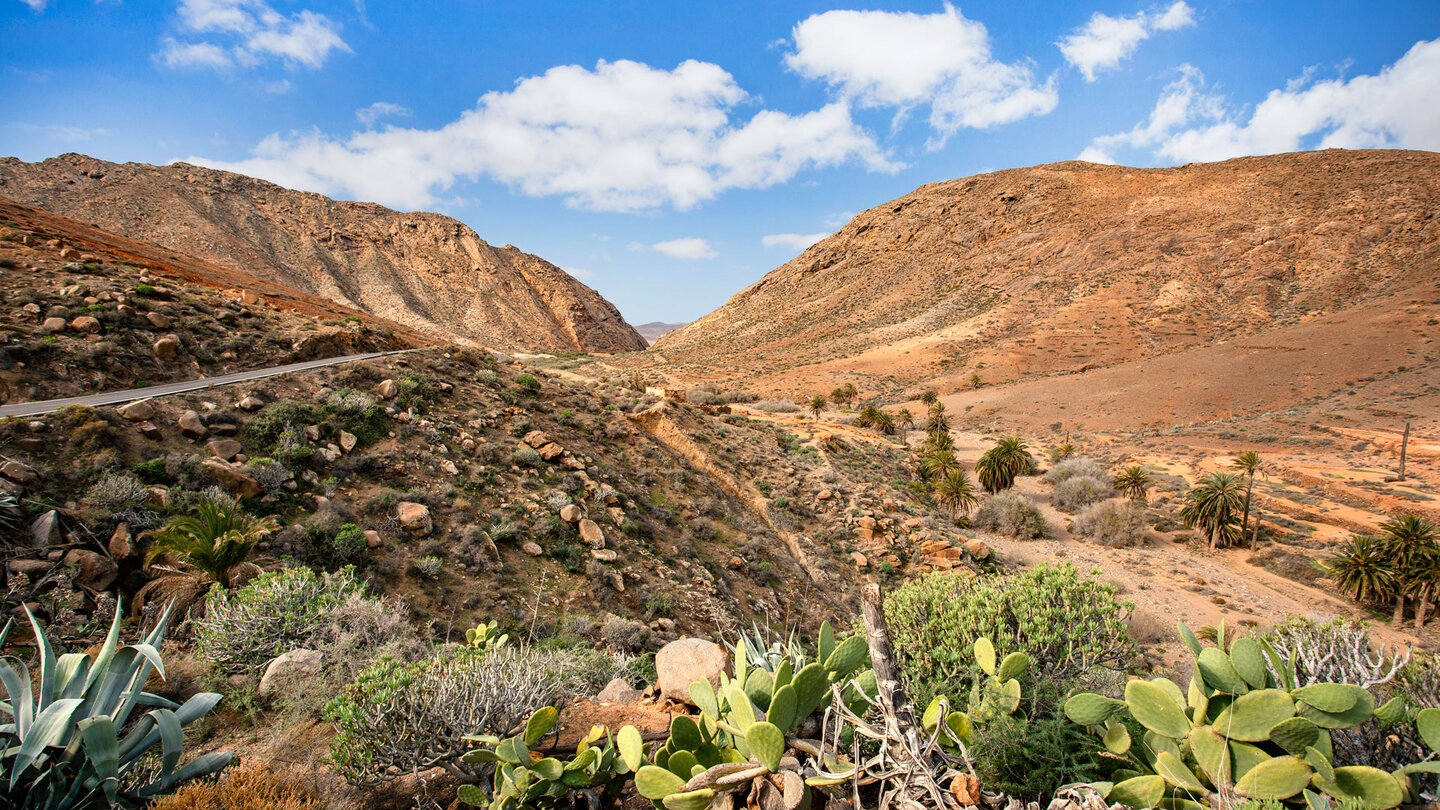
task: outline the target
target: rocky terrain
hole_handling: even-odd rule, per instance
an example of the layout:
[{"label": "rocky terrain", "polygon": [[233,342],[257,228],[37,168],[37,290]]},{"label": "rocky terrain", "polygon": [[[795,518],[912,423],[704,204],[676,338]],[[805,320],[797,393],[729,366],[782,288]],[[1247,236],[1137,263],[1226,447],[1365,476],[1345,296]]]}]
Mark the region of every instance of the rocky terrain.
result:
[{"label": "rocky terrain", "polygon": [[[1148,170],[1068,161],[935,183],[862,213],[838,232],[731,298],[725,306],[660,340],[651,354],[629,360],[683,381],[733,380],[762,392],[806,394],[848,381],[871,394],[900,400],[926,386],[945,392],[990,385],[1082,372],[1168,357],[1209,347],[1255,345],[1250,357],[1309,347],[1310,355],[1277,359],[1276,367],[1305,365],[1307,373],[1356,378],[1424,361],[1389,352],[1345,351],[1342,346],[1365,330],[1350,326],[1351,310],[1368,322],[1416,309],[1410,325],[1435,327],[1440,237],[1434,202],[1440,194],[1440,155],[1425,152],[1326,150]],[[1224,389],[1254,371],[1232,362],[1203,400],[1224,399]],[[1252,404],[1242,399],[1220,407],[1237,410]]]},{"label": "rocky terrain", "polygon": [[425,345],[430,340],[407,327],[322,299],[121,237],[58,216],[0,199],[0,403],[42,400],[194,379],[321,358]]},{"label": "rocky terrain", "polygon": [[493,247],[460,222],[435,213],[401,213],[374,204],[338,201],[239,175],[187,165],[114,164],[74,153],[32,164],[12,158],[0,159],[0,195],[215,264],[335,301],[449,339],[469,340],[497,350],[617,352],[640,350],[647,345],[608,301],[552,264],[511,246]]}]

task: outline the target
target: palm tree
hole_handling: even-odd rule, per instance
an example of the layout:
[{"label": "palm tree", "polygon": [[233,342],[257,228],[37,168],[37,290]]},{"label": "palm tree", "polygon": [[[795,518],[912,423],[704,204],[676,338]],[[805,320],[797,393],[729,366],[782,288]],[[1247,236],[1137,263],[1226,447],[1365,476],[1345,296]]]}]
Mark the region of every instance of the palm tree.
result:
[{"label": "palm tree", "polygon": [[962,469],[957,467],[948,471],[944,476],[939,478],[935,486],[935,494],[938,501],[948,507],[953,521],[961,514],[968,514],[979,501],[974,486]]},{"label": "palm tree", "polygon": [[932,389],[926,389],[920,397],[920,401],[928,407],[933,406],[938,400],[938,394]]},{"label": "palm tree", "polygon": [[1061,461],[1073,457],[1076,449],[1075,445],[1067,440],[1056,449],[1056,454]]},{"label": "palm tree", "polygon": [[814,419],[818,422],[826,404],[826,399],[822,396],[817,394],[808,402],[808,407],[814,416]]},{"label": "palm tree", "polygon": [[1418,600],[1415,611],[1415,626],[1417,630],[1423,629],[1432,603],[1435,597],[1440,591],[1440,557],[1431,557],[1425,565],[1415,572],[1409,584],[1409,593]]},{"label": "palm tree", "polygon": [[1243,486],[1241,477],[1225,473],[1213,473],[1204,477],[1186,493],[1186,502],[1180,513],[1181,519],[1187,527],[1200,529],[1209,536],[1210,547],[1213,551],[1223,543],[1227,545],[1237,541],[1241,535],[1242,529],[1236,522],[1237,514],[1243,506]]},{"label": "palm tree", "polygon": [[853,406],[858,398],[859,393],[855,385],[847,382],[842,389],[843,394],[846,400]]},{"label": "palm tree", "polygon": [[1016,477],[1029,471],[1034,466],[1034,461],[1024,441],[1017,436],[1005,436],[998,440],[995,446],[982,455],[975,467],[976,474],[982,487],[992,494],[1013,486]]},{"label": "palm tree", "polygon": [[892,433],[894,429],[894,419],[890,414],[874,406],[866,406],[860,413],[854,422],[855,426],[863,428],[874,429],[883,433]]},{"label": "palm tree", "polygon": [[945,413],[945,403],[937,401],[930,406],[925,431],[932,436],[938,433],[948,434],[950,427],[950,422]]},{"label": "palm tree", "polygon": [[902,442],[908,443],[908,431],[914,429],[914,416],[908,408],[900,408],[895,415],[895,420],[900,426],[902,430],[901,434]]},{"label": "palm tree", "polygon": [[847,398],[845,390],[843,387],[836,387],[829,395],[830,401],[837,406],[844,404]]},{"label": "palm tree", "polygon": [[923,443],[926,452],[937,450],[943,450],[953,452],[954,448],[954,439],[948,431],[930,433]]},{"label": "palm tree", "polygon": [[1152,479],[1148,472],[1140,465],[1133,465],[1126,468],[1114,477],[1112,483],[1114,488],[1125,496],[1135,501],[1142,502],[1148,498],[1148,487],[1152,483]]},{"label": "palm tree", "polygon": [[981,387],[982,381],[981,376],[976,372],[971,374],[970,381],[973,389],[977,389]]},{"label": "palm tree", "polygon": [[[1247,482],[1243,515],[1241,521],[1242,537],[1245,529],[1249,524],[1249,517],[1251,509],[1251,497],[1255,476],[1257,472],[1264,474],[1262,468],[1263,463],[1260,455],[1254,451],[1244,451],[1233,458],[1230,465],[1232,469],[1236,469],[1246,476]],[[1256,524],[1251,546],[1253,548],[1258,544],[1259,517],[1257,513]]]},{"label": "palm tree", "polygon": [[1361,602],[1388,598],[1395,593],[1397,583],[1394,562],[1388,556],[1380,540],[1372,536],[1361,535],[1353,538],[1331,557],[1319,564],[1339,589]]},{"label": "palm tree", "polygon": [[194,515],[173,518],[167,525],[152,534],[154,540],[147,559],[147,564],[162,555],[169,555],[182,564],[196,570],[223,587],[229,587],[234,570],[248,559],[258,542],[280,527],[274,516],[255,517],[245,512],[234,499],[202,500]]},{"label": "palm tree", "polygon": [[954,471],[961,468],[951,449],[945,448],[932,447],[921,459],[921,472],[926,479],[936,480],[942,479]]},{"label": "palm tree", "polygon": [[1415,590],[1416,583],[1424,578],[1427,569],[1436,564],[1436,558],[1440,556],[1440,531],[1432,524],[1415,515],[1406,515],[1386,521],[1380,527],[1381,533],[1380,540],[1385,553],[1394,562],[1398,584],[1395,592],[1396,602],[1391,624],[1398,627],[1403,620],[1406,596]]}]

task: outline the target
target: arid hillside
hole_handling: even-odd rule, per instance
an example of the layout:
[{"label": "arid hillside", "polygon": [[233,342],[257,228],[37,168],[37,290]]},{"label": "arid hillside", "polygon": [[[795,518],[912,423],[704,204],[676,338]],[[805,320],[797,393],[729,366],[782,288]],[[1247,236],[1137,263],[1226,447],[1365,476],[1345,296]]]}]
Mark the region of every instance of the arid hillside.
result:
[{"label": "arid hillside", "polygon": [[454,339],[466,339],[501,350],[619,352],[643,349],[646,344],[608,301],[552,264],[511,246],[494,248],[461,222],[431,212],[402,213],[370,203],[337,201],[317,194],[294,191],[249,177],[182,164],[159,167],[138,163],[114,164],[74,153],[36,163],[0,158],[0,195],[208,261]]},{"label": "arid hillside", "polygon": [[[893,400],[931,386],[945,392],[990,385],[1105,368],[1294,329],[1312,345],[1339,345],[1349,330],[1346,313],[1360,306],[1371,315],[1418,306],[1417,325],[1435,314],[1440,243],[1435,204],[1440,197],[1440,155],[1428,152],[1327,150],[1152,170],[1067,162],[968,177],[928,186],[862,213],[837,233],[734,296],[724,307],[657,342],[654,370],[684,381],[741,381],[753,390],[793,396],[852,381],[865,393]],[[1405,358],[1362,352],[1333,351],[1306,357],[1307,365],[1344,378],[1391,370]]]}]

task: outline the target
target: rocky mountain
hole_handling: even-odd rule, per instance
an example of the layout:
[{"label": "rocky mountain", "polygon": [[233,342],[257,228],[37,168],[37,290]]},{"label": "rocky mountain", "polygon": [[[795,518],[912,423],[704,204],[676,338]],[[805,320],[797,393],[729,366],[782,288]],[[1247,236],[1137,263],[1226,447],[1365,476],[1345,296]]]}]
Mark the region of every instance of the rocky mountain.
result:
[{"label": "rocky mountain", "polygon": [[672,323],[653,321],[635,326],[636,331],[652,345],[663,336],[685,326],[686,322]]},{"label": "rocky mountain", "polygon": [[466,339],[501,350],[623,352],[644,349],[645,341],[607,300],[551,263],[511,246],[493,247],[462,223],[436,213],[402,213],[374,204],[333,200],[318,194],[295,191],[249,177],[180,163],[164,166],[110,163],[74,153],[36,163],[0,158],[0,195],[315,295],[452,339]]},{"label": "rocky mountain", "polygon": [[[1164,356],[1310,323],[1334,324],[1319,340],[1346,341],[1344,312],[1361,305],[1436,308],[1436,268],[1440,261],[1440,154],[1386,150],[1325,150],[1153,170],[1072,161],[973,176],[927,186],[855,216],[844,228],[732,297],[725,306],[658,341],[653,361],[662,372],[687,380],[742,380],[755,388],[794,396],[852,380],[864,391],[894,397],[932,386],[948,391],[995,384],[1084,371]],[[1363,377],[1367,357],[1334,353]]]}]

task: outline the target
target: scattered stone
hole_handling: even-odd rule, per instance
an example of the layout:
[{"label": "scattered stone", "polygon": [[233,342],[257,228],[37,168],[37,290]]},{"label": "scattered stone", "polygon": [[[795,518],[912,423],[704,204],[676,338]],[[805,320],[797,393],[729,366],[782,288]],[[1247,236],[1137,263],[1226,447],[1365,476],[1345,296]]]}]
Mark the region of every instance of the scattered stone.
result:
[{"label": "scattered stone", "polygon": [[211,458],[202,462],[202,466],[208,470],[219,485],[239,498],[247,498],[256,497],[264,493],[264,488],[253,478],[236,468],[218,459]]},{"label": "scattered stone", "polygon": [[451,476],[455,476],[459,474],[459,470],[453,461],[447,459],[441,463],[441,469],[447,474]]},{"label": "scattered stone", "polygon": [[368,548],[373,549],[379,548],[384,543],[378,531],[370,530],[366,530],[364,534]]},{"label": "scattered stone", "polygon": [[138,431],[145,439],[153,441],[160,441],[163,437],[163,433],[160,428],[151,422],[145,422],[137,426]]},{"label": "scattered stone", "polygon": [[358,438],[354,435],[341,429],[339,436],[339,446],[342,451],[347,454],[354,450],[358,443]]},{"label": "scattered stone", "polygon": [[546,445],[551,443],[547,435],[543,431],[537,430],[533,430],[526,434],[522,441],[527,445],[537,450]]},{"label": "scattered stone", "polygon": [[991,553],[991,549],[982,541],[978,539],[970,539],[963,544],[965,549],[973,558],[982,560],[988,558]]},{"label": "scattered stone", "polygon": [[169,334],[155,341],[152,347],[153,351],[157,358],[162,359],[170,359],[175,357],[181,345],[180,340],[175,334]]},{"label": "scattered stone", "polygon": [[376,395],[385,400],[395,397],[398,392],[398,387],[396,381],[392,379],[386,379],[378,384],[376,391]]},{"label": "scattered stone", "polygon": [[304,434],[309,441],[315,442],[320,440],[321,436],[321,428],[317,425],[308,425],[303,428]]},{"label": "scattered stone", "polygon": [[108,556],[86,549],[72,549],[62,558],[64,566],[78,569],[74,581],[83,587],[95,591],[106,591],[116,580],[118,573],[117,565]]},{"label": "scattered stone", "polygon": [[216,457],[225,461],[231,461],[240,453],[243,448],[239,442],[231,439],[222,439],[209,442],[206,446],[206,450]]},{"label": "scattered stone", "polygon": [[0,466],[0,476],[16,483],[27,485],[39,482],[39,475],[33,468],[19,461],[9,461]]},{"label": "scattered stone", "polygon": [[237,407],[248,412],[254,412],[264,407],[264,401],[252,395],[245,397],[238,402]]},{"label": "scattered stone", "polygon": [[864,568],[868,567],[868,558],[862,553],[857,551],[851,553],[849,555],[857,568]]},{"label": "scattered stone", "polygon": [[128,558],[136,552],[132,536],[127,524],[121,522],[117,526],[107,544],[107,550],[112,558],[116,560],[123,560]]},{"label": "scattered stone", "polygon": [[596,701],[601,703],[622,704],[629,704],[639,701],[643,696],[643,692],[634,688],[625,680],[617,678],[611,680],[597,696]]},{"label": "scattered stone", "polygon": [[41,310],[38,304],[32,302],[24,305],[21,309],[24,314],[32,316],[40,316]]},{"label": "scattered stone", "polygon": [[564,449],[558,444],[552,442],[539,447],[537,451],[541,458],[547,462],[551,462],[564,454]]},{"label": "scattered stone", "polygon": [[124,419],[128,421],[145,422],[155,417],[155,409],[151,400],[145,399],[128,403],[117,408],[117,413]]},{"label": "scattered stone", "polygon": [[614,562],[618,559],[618,555],[616,551],[609,549],[592,549],[590,553],[593,558],[601,562],[609,563]]},{"label": "scattered stone", "polygon": [[559,514],[563,521],[573,524],[579,522],[582,518],[583,514],[579,506],[572,503],[562,507]]},{"label": "scattered stone", "polygon": [[543,555],[544,551],[539,545],[532,541],[527,541],[522,546],[522,550],[528,555],[532,557],[538,557]]},{"label": "scattered stone", "polygon": [[581,539],[594,549],[603,549],[605,545],[605,540],[604,533],[596,523],[589,519],[580,519],[577,526]]},{"label": "scattered stone", "polygon": [[834,493],[828,489],[821,490],[817,496],[818,500],[823,501],[829,501],[834,497]]},{"label": "scattered stone", "polygon": [[40,327],[41,331],[48,333],[56,333],[64,331],[67,327],[67,323],[63,317],[47,317]]},{"label": "scattered stone", "polygon": [[324,655],[321,651],[306,649],[296,649],[285,653],[268,662],[256,692],[257,696],[264,698],[281,689],[296,686],[319,675],[323,667]]},{"label": "scattered stone", "polygon": [[61,260],[79,260],[80,256],[80,252],[72,247],[66,247],[61,249],[59,256]]},{"label": "scattered stone", "polygon": [[215,434],[221,436],[232,436],[238,433],[239,429],[236,425],[229,423],[217,423],[209,426],[210,431]]},{"label": "scattered stone", "polygon": [[157,311],[150,311],[146,313],[146,319],[155,329],[166,329],[170,327],[171,323],[171,319],[166,315]]},{"label": "scattered stone", "polygon": [[689,693],[689,685],[696,680],[707,679],[718,689],[721,674],[726,672],[729,657],[722,648],[712,642],[697,638],[683,638],[668,643],[656,654],[655,661],[657,684],[663,697],[683,704],[694,705]]},{"label": "scattered stone", "polygon": [[239,297],[242,303],[249,305],[255,305],[260,302],[260,298],[258,294],[246,289],[241,289],[239,292]]},{"label": "scattered stone", "polygon": [[14,559],[9,562],[7,567],[12,575],[26,574],[34,581],[38,580],[46,575],[54,564],[47,560],[31,559]]},{"label": "scattered stone", "polygon": [[433,525],[429,509],[426,505],[412,502],[399,502],[397,506],[397,515],[400,525],[413,537],[424,537],[429,535],[433,529]]},{"label": "scattered stone", "polygon": [[53,305],[46,312],[47,318],[57,318],[68,319],[71,313],[68,307],[61,305]]},{"label": "scattered stone", "polygon": [[187,410],[177,419],[177,425],[183,435],[188,438],[197,439],[204,437],[208,431],[195,411]]}]

